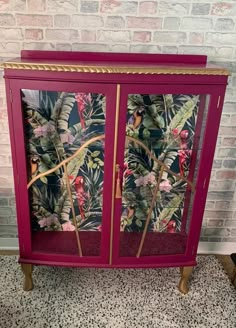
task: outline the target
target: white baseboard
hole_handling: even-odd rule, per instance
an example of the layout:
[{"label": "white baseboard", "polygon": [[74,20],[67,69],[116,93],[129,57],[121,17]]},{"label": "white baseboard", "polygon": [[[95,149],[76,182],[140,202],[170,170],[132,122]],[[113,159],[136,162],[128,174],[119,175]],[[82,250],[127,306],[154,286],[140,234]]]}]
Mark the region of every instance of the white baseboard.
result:
[{"label": "white baseboard", "polygon": [[225,255],[229,255],[233,253],[236,253],[236,243],[230,242],[200,242],[198,248],[198,254],[208,254]]},{"label": "white baseboard", "polygon": [[19,248],[18,243],[18,239],[16,238],[0,238],[0,250],[18,250]]},{"label": "white baseboard", "polygon": [[[210,254],[225,255],[229,255],[233,253],[236,253],[236,243],[228,242],[200,242],[198,248],[198,254]],[[18,245],[18,239],[16,238],[0,238],[0,250],[18,250],[19,246]]]}]

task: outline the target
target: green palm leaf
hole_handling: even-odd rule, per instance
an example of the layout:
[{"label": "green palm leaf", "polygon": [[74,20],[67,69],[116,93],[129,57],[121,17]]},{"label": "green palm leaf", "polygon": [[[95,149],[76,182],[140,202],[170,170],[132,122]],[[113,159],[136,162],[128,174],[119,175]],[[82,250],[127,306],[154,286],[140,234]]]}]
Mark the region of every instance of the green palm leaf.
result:
[{"label": "green palm leaf", "polygon": [[53,112],[51,119],[55,122],[56,126],[61,130],[67,130],[68,128],[68,124],[69,116],[74,105],[75,99],[74,95],[75,94],[62,92],[60,96],[56,102],[54,107]]},{"label": "green palm leaf", "polygon": [[193,112],[194,109],[198,102],[198,97],[194,97],[194,98],[188,100],[178,111],[172,119],[169,125],[169,130],[172,131],[173,129],[177,129],[180,131],[182,130],[187,120],[192,116]]}]

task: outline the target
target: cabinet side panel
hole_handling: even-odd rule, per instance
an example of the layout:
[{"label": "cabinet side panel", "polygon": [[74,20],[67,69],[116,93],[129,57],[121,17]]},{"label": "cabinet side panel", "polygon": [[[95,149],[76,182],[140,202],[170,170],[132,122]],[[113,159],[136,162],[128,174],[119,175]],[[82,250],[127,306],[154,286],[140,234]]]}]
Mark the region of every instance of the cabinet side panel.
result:
[{"label": "cabinet side panel", "polygon": [[191,225],[190,226],[188,242],[187,246],[188,254],[196,256],[197,252],[197,248],[200,236],[202,222],[205,206],[208,189],[211,173],[217,139],[224,99],[225,91],[225,86],[223,87],[213,87],[213,91],[212,91],[209,105],[209,109],[207,117],[206,126],[203,142],[202,151],[198,169],[198,175],[197,180],[196,191],[193,204]]}]

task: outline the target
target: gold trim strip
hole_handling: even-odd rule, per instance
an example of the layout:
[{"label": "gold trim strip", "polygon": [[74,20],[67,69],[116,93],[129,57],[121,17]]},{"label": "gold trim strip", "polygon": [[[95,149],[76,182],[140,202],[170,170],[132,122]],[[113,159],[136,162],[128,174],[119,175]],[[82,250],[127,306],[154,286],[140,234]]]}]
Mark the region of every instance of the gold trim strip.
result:
[{"label": "gold trim strip", "polygon": [[54,64],[31,63],[17,62],[6,62],[1,64],[0,68],[8,69],[31,70],[47,71],[68,72],[93,73],[119,74],[149,74],[153,75],[158,74],[168,74],[175,75],[179,74],[190,75],[223,75],[227,76],[231,74],[227,69],[223,68],[211,68],[175,67],[177,66],[159,67],[156,66],[152,67],[144,67],[140,66],[134,67],[126,66],[100,66],[76,65]]},{"label": "gold trim strip", "polygon": [[112,195],[111,214],[111,221],[110,240],[110,247],[109,260],[109,264],[112,265],[113,242],[113,238],[114,220],[114,216],[115,196],[115,187],[116,167],[116,156],[117,152],[118,136],[118,126],[119,118],[120,98],[120,84],[117,84],[116,101],[116,106],[115,125],[115,132],[114,141],[113,169],[112,188]]}]

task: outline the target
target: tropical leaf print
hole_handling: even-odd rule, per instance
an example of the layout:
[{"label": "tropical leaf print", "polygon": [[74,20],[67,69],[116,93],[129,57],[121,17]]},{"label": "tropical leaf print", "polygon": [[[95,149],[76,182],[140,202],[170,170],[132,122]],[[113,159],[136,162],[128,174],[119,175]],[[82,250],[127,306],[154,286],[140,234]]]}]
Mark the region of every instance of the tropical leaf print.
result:
[{"label": "tropical leaf print", "polygon": [[[126,140],[126,146],[124,156],[125,169],[123,176],[122,210],[121,221],[121,231],[143,231],[149,210],[153,197],[153,191],[158,179],[160,173],[161,165],[165,165],[166,168],[162,175],[160,183],[160,189],[155,200],[155,205],[151,214],[151,220],[147,231],[156,231],[169,233],[180,232],[181,229],[185,192],[186,194],[187,182],[181,178],[188,178],[193,143],[199,103],[199,96],[195,95],[149,94],[132,94],[128,96],[126,135],[133,138],[132,142]],[[152,154],[157,160],[151,159],[144,148],[147,147]],[[134,139],[138,139],[139,143],[135,143]],[[176,174],[171,174],[167,169]]]},{"label": "tropical leaf print", "polygon": [[[71,231],[75,230],[74,224],[76,219],[77,228],[85,230],[101,230],[104,163],[104,143],[103,136],[105,132],[105,97],[101,94],[79,92],[75,93],[31,90],[22,90],[22,105],[25,123],[26,151],[28,162],[28,180],[35,179],[29,190],[29,194],[31,201],[32,230],[37,231]],[[100,135],[102,140],[89,143],[86,148],[80,148],[85,142]],[[77,157],[70,157],[78,151]],[[66,160],[66,173],[63,164]],[[75,212],[75,218],[73,217],[72,206]],[[46,174],[49,170],[53,170],[50,174]]]},{"label": "tropical leaf print", "polygon": [[182,130],[187,120],[192,116],[194,108],[198,102],[198,98],[197,97],[189,100],[182,106],[171,120],[170,124],[169,125],[169,130],[171,131],[175,129],[177,129],[180,131]]}]

